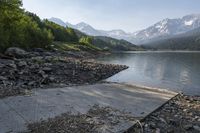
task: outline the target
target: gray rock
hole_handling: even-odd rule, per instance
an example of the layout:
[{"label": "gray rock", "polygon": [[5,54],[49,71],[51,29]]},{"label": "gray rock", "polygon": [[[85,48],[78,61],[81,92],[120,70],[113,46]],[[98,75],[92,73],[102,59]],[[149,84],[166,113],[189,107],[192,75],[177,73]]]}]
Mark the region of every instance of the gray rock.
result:
[{"label": "gray rock", "polygon": [[185,124],[184,129],[189,130],[190,130],[194,127],[190,124],[187,125],[186,126]]},{"label": "gray rock", "polygon": [[19,67],[22,67],[27,65],[28,64],[24,61],[20,61],[18,64]]},{"label": "gray rock", "polygon": [[156,124],[153,122],[150,123],[150,128],[155,129],[156,128]]},{"label": "gray rock", "polygon": [[36,82],[34,81],[32,81],[28,83],[29,86],[33,86]]},{"label": "gray rock", "polygon": [[12,48],[8,48],[5,53],[6,55],[11,56],[18,58],[19,58],[23,57],[27,55],[27,52],[22,49],[15,47],[10,47]]},{"label": "gray rock", "polygon": [[44,67],[42,70],[45,72],[51,72],[53,70],[49,67]]},{"label": "gray rock", "polygon": [[55,81],[55,78],[53,77],[49,77],[49,79],[51,82]]},{"label": "gray rock", "polygon": [[160,133],[161,132],[159,128],[156,128],[156,129],[155,133]]},{"label": "gray rock", "polygon": [[12,63],[6,65],[10,67],[11,67],[15,69],[17,68],[16,64]]},{"label": "gray rock", "polygon": [[193,127],[195,130],[200,132],[200,127],[198,126],[193,126]]},{"label": "gray rock", "polygon": [[1,59],[0,60],[0,64],[3,65],[14,64],[14,61],[13,60]]},{"label": "gray rock", "polygon": [[1,81],[6,80],[8,79],[6,77],[0,76],[0,80],[3,80]]}]

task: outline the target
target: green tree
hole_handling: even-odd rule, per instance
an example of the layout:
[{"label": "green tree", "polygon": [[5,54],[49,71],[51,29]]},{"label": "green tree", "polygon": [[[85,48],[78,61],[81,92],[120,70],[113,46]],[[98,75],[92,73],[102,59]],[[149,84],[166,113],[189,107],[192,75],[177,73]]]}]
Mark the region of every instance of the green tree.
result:
[{"label": "green tree", "polygon": [[79,43],[86,44],[87,44],[91,45],[92,43],[92,37],[91,37],[85,36],[87,37],[81,37],[79,41]]},{"label": "green tree", "polygon": [[78,40],[79,40],[77,35],[74,30],[75,29],[69,28],[67,28],[67,31],[69,34],[72,42],[78,42]]},{"label": "green tree", "polygon": [[29,13],[24,11],[21,7],[22,5],[22,1],[20,0],[1,0],[0,3],[0,43],[1,51],[3,51],[7,48],[13,46],[21,47],[23,48],[42,47],[44,48],[48,46],[52,42],[53,38],[53,36],[50,31],[45,28],[42,27],[42,22],[39,17],[38,17],[34,14]]},{"label": "green tree", "polygon": [[12,36],[19,35],[19,36],[21,35],[16,33],[20,30],[17,26],[16,28],[16,23],[20,20],[22,13],[21,15],[22,9],[20,8],[22,5],[22,4],[21,0],[1,0],[0,3],[0,36],[0,46],[2,47],[1,51],[2,50],[12,41],[14,37]]},{"label": "green tree", "polygon": [[47,20],[45,20],[44,23],[45,27],[50,30],[53,34],[55,38],[54,39],[55,41],[68,42],[78,42],[78,38],[74,30],[70,28],[63,27],[59,25],[54,23]]}]

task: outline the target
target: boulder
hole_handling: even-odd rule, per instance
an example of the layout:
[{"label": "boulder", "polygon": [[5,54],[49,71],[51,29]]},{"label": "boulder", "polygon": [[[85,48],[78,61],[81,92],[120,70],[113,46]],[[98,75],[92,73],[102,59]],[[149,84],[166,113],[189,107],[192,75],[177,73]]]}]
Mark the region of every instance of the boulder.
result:
[{"label": "boulder", "polygon": [[15,47],[10,47],[12,48],[8,48],[5,53],[5,55],[14,57],[19,58],[25,57],[27,54],[27,52],[22,49]]}]

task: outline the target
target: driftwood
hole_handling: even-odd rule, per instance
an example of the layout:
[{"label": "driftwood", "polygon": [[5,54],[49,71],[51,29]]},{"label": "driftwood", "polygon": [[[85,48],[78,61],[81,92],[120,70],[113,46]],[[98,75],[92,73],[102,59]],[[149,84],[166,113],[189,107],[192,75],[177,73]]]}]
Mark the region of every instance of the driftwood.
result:
[{"label": "driftwood", "polygon": [[9,59],[13,60],[15,58],[13,57],[7,56],[0,53],[0,59]]}]

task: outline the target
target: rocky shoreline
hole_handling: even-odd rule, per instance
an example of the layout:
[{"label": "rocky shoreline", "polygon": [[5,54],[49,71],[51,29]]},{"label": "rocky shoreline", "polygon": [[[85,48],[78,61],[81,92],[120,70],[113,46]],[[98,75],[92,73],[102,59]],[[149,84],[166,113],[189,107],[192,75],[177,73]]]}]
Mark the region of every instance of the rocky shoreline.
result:
[{"label": "rocky shoreline", "polygon": [[[17,48],[12,48],[3,55],[0,55],[0,98],[4,98],[9,96],[22,95],[27,95],[31,94],[32,90],[38,88],[42,89],[51,88],[62,87],[85,84],[92,84],[107,78],[129,67],[122,65],[103,64],[87,59],[91,59],[101,55],[102,54],[93,54],[85,52],[51,52],[40,49],[36,49],[28,52]],[[166,103],[166,104],[154,112],[126,132],[128,133],[186,133],[200,133],[200,96],[188,96],[180,94]],[[93,120],[96,117],[104,119],[113,110],[109,107],[103,108],[96,106],[85,115],[78,115],[62,114],[64,115],[48,121],[29,125],[29,130],[36,133],[45,132],[49,132],[49,129],[53,131],[63,131],[67,130],[72,133],[75,129],[78,132],[96,132],[96,127],[99,121]],[[69,123],[62,123],[66,119],[70,120]],[[49,124],[54,126],[49,128]],[[115,116],[118,120],[118,116]],[[107,122],[109,122],[110,118]]]},{"label": "rocky shoreline", "polygon": [[[85,59],[95,57],[91,54],[86,52],[75,53],[71,52],[62,53],[58,52],[47,52],[37,48],[36,52],[27,52],[17,48],[12,48],[9,50],[7,50],[6,54],[7,55],[0,59],[0,99],[8,96],[21,95],[25,95],[31,93],[31,89],[42,88],[63,87],[75,85],[87,84],[91,84],[100,81],[109,77],[129,67],[122,65],[102,64],[91,60],[89,61]],[[10,58],[4,58],[8,56]]]},{"label": "rocky shoreline", "polygon": [[169,102],[159,109],[151,114],[133,127],[126,132],[129,133],[199,133],[200,131],[200,96],[193,96],[179,95],[174,98],[169,101]]}]

